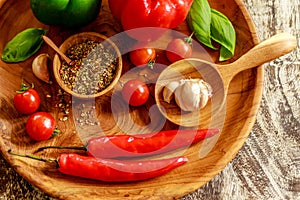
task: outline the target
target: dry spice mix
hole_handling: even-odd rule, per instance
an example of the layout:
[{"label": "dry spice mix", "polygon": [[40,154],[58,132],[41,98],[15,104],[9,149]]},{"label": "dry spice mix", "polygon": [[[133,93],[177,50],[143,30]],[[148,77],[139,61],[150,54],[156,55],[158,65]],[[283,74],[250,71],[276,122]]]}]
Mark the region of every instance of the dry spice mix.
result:
[{"label": "dry spice mix", "polygon": [[66,55],[74,62],[70,64],[62,60],[62,65],[60,71],[60,75],[63,81],[70,89],[79,94],[88,95],[94,94],[99,92],[103,90],[110,85],[113,80],[115,76],[116,68],[117,64],[116,53],[113,51],[111,51],[102,44],[94,41],[87,40],[83,42],[75,45],[74,45],[67,50]]}]

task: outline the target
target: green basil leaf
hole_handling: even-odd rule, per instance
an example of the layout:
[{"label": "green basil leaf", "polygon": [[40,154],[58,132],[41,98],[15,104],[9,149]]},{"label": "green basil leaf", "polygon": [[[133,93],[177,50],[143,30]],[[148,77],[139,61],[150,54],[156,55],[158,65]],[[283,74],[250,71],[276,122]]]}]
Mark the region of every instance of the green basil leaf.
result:
[{"label": "green basil leaf", "polygon": [[236,33],[234,28],[232,24],[228,18],[223,14],[215,9],[211,9],[211,35],[212,39],[222,45],[221,49],[220,50],[220,55],[219,59],[220,61],[224,61],[229,59],[233,57],[236,43]]},{"label": "green basil leaf", "polygon": [[2,60],[6,62],[18,62],[23,61],[30,57],[31,56],[39,50],[43,42],[42,37],[42,35],[45,35],[47,31],[40,28],[29,28],[19,33],[11,40],[6,44],[2,53]]},{"label": "green basil leaf", "polygon": [[211,41],[211,34],[210,36],[211,30],[210,31],[211,25],[211,9],[207,0],[194,0],[194,1],[191,7],[186,20],[190,28],[194,33],[194,34],[198,41],[199,41],[210,48],[215,49],[216,49],[213,45]]}]

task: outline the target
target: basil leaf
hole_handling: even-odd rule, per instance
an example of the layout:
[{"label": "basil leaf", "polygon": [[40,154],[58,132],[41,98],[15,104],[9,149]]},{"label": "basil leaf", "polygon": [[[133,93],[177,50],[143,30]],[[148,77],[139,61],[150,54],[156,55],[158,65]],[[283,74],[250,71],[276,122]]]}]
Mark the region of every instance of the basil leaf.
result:
[{"label": "basil leaf", "polygon": [[186,20],[190,28],[194,33],[195,37],[202,43],[210,48],[215,49],[217,49],[212,45],[211,40],[211,34],[210,36],[211,30],[210,31],[211,25],[211,10],[209,4],[207,0],[194,0],[194,1],[191,7]]},{"label": "basil leaf", "polygon": [[219,61],[224,61],[229,59],[233,57],[235,48],[236,40],[236,34],[233,26],[229,19],[223,14],[215,9],[211,9],[211,35],[212,39],[222,45],[220,49],[220,54]]},{"label": "basil leaf", "polygon": [[216,10],[211,8],[207,0],[194,0],[187,17],[187,22],[190,28],[194,33],[198,41],[199,41],[210,48],[217,50],[212,43],[212,39],[213,40],[221,45],[220,51],[220,55],[219,60],[224,61],[229,59],[233,57],[235,49],[236,41],[236,33],[232,24],[226,16],[220,12]]},{"label": "basil leaf", "polygon": [[29,28],[17,34],[13,39],[8,42],[4,48],[2,55],[2,60],[6,62],[18,62],[23,61],[30,57],[31,56],[39,50],[43,42],[42,37],[42,35],[45,35],[47,31],[40,28]]}]

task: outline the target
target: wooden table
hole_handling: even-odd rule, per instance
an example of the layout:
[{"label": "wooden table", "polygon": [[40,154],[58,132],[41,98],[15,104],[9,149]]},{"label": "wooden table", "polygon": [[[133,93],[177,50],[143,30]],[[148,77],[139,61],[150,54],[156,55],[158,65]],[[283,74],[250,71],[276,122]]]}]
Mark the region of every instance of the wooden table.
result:
[{"label": "wooden table", "polygon": [[[257,120],[248,139],[238,154],[219,175],[198,190],[182,198],[186,200],[191,199],[285,199],[296,199],[300,197],[300,97],[300,48],[297,48],[294,52],[269,63],[265,64],[265,80],[263,97],[258,115]],[[263,40],[277,33],[284,32],[288,32],[300,38],[300,0],[245,0],[245,3],[250,13],[257,28],[258,34],[261,40]],[[53,199],[37,189],[18,175],[0,155],[0,200],[5,199]]]}]

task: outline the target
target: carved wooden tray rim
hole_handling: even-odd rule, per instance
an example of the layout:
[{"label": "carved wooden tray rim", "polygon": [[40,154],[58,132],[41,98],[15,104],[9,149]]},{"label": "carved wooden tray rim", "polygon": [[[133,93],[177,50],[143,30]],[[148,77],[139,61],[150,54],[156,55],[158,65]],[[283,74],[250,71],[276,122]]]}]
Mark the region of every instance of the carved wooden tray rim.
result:
[{"label": "carved wooden tray rim", "polygon": [[[35,168],[41,164],[37,161],[28,162],[27,159],[16,158],[8,155],[7,150],[12,147],[16,147],[21,141],[12,141],[7,132],[8,128],[8,120],[1,119],[0,124],[0,144],[1,151],[6,160],[14,167],[17,172],[33,185],[52,196],[62,199],[77,199],[82,197],[96,199],[96,198],[117,199],[126,197],[132,199],[159,199],[166,198],[171,199],[180,197],[194,191],[209,181],[225,167],[234,157],[243,145],[249,134],[255,122],[260,103],[262,97],[263,79],[263,70],[261,66],[240,74],[233,83],[245,80],[253,80],[248,91],[241,91],[238,85],[236,89],[233,84],[229,100],[235,99],[235,95],[251,105],[244,107],[237,103],[237,107],[231,109],[243,109],[239,112],[244,112],[245,115],[239,113],[238,116],[243,118],[234,118],[233,114],[228,112],[226,121],[221,134],[213,150],[201,161],[194,158],[195,153],[191,152],[198,146],[190,148],[187,152],[188,157],[191,158],[191,162],[179,168],[164,176],[142,182],[138,182],[119,184],[112,184],[83,179],[60,175],[56,170],[48,167]],[[246,22],[246,31],[251,39],[247,47],[248,49],[259,42],[254,25],[249,14],[241,0],[232,0],[235,8],[239,10],[243,17]],[[1,111],[12,106],[12,102],[8,100],[13,94],[1,87],[1,92],[5,95],[1,95]],[[208,160],[215,160],[216,162],[212,164],[208,164],[203,170],[199,165]],[[0,0],[1,11],[9,1],[5,0]],[[219,6],[224,3],[214,2],[213,6]],[[1,28],[5,22],[0,22]],[[228,144],[225,149],[223,144]],[[4,71],[0,67],[0,73]],[[10,84],[8,88],[14,88]],[[1,65],[6,63],[0,61]],[[234,17],[234,13],[229,17]],[[238,92],[236,94],[235,94],[235,88]],[[13,123],[18,123],[14,120]]]}]

